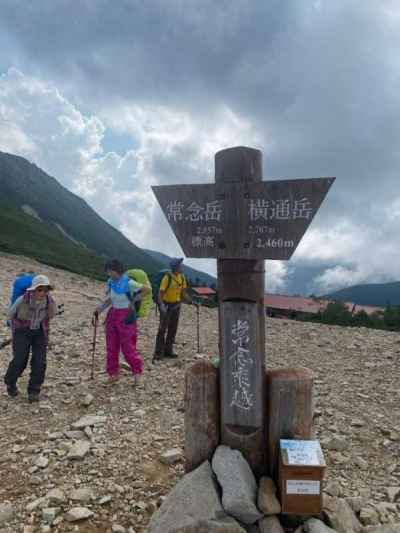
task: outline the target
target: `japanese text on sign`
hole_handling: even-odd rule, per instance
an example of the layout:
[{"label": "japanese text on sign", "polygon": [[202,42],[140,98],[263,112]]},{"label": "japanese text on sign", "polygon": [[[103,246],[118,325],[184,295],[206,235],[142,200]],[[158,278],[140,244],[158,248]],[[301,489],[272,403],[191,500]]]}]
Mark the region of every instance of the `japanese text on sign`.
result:
[{"label": "japanese text on sign", "polygon": [[247,320],[242,320],[238,319],[233,325],[231,329],[233,349],[233,353],[229,357],[232,367],[232,375],[233,381],[231,405],[244,410],[249,410],[254,404],[254,396],[250,389],[251,388],[249,376],[250,366],[254,364],[249,349],[249,324]]},{"label": "japanese text on sign", "polygon": [[313,214],[313,210],[309,201],[307,198],[302,198],[291,202],[289,199],[274,200],[258,199],[250,199],[249,202],[248,214],[251,221],[264,220],[282,220],[311,219]]},{"label": "japanese text on sign", "polygon": [[320,481],[298,480],[287,480],[286,486],[286,490],[287,494],[301,494],[316,495],[320,494]]},{"label": "japanese text on sign", "polygon": [[200,222],[215,221],[219,222],[221,220],[222,210],[222,203],[218,200],[208,202],[203,206],[194,201],[186,206],[183,202],[177,201],[172,201],[167,204],[166,209],[167,219],[175,222],[179,221]]}]

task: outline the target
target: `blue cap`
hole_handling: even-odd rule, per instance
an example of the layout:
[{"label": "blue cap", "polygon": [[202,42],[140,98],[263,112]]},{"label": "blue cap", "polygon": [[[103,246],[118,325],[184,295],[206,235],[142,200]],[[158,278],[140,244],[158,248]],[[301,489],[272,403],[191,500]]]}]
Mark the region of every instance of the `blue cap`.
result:
[{"label": "blue cap", "polygon": [[170,262],[170,267],[172,271],[175,271],[180,265],[183,261],[183,258],[172,258]]}]

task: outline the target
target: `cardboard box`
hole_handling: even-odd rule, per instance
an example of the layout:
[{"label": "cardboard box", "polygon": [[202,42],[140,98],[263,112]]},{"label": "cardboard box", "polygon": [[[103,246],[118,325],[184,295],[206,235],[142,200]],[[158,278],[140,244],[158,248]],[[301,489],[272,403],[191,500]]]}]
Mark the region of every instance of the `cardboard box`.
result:
[{"label": "cardboard box", "polygon": [[279,484],[282,513],[286,514],[307,515],[317,515],[321,513],[322,509],[322,482],[326,465],[320,445],[319,440],[298,440],[280,439],[279,467]]}]

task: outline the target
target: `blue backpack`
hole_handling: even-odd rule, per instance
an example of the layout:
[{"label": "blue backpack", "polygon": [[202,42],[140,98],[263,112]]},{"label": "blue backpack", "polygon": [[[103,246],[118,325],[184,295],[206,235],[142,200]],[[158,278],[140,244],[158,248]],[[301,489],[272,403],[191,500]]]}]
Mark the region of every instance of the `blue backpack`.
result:
[{"label": "blue backpack", "polygon": [[12,292],[11,297],[11,306],[15,302],[18,297],[22,296],[31,285],[32,281],[36,274],[32,273],[25,273],[18,276],[15,280],[13,284]]},{"label": "blue backpack", "polygon": [[172,274],[171,270],[167,269],[162,269],[153,277],[152,282],[152,298],[155,303],[158,303],[158,298],[161,282],[165,275],[167,274],[169,279],[168,286],[167,284],[167,289],[169,288],[172,278]]}]

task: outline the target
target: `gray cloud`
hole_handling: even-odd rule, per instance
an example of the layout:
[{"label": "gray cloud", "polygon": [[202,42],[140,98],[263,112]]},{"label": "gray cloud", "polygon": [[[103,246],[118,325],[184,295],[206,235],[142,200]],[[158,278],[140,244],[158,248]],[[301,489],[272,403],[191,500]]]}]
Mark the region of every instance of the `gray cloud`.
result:
[{"label": "gray cloud", "polygon": [[[210,132],[218,128],[222,109],[227,108],[257,131],[258,147],[264,152],[264,178],[337,176],[337,180],[312,227],[325,234],[345,220],[351,222],[346,229],[357,240],[365,232],[369,237],[353,258],[351,246],[331,259],[331,267],[340,264],[359,271],[366,280],[379,274],[379,261],[372,271],[360,270],[359,265],[367,260],[371,247],[384,249],[381,276],[400,276],[400,269],[387,268],[387,261],[399,263],[396,253],[384,245],[397,239],[398,218],[389,216],[397,198],[400,131],[399,63],[400,27],[399,9],[396,1],[354,0],[305,2],[301,0],[255,2],[159,0],[144,2],[133,0],[95,1],[42,0],[38,3],[19,0],[3,0],[0,27],[2,50],[0,68],[14,66],[29,74],[54,82],[82,112],[101,116],[106,125],[113,108],[136,105],[164,108],[188,115],[196,126]],[[157,150],[148,162],[148,178],[160,183],[209,181],[213,173],[213,153],[200,155],[193,134],[190,142],[176,143],[171,151]],[[301,265],[308,261],[301,254],[294,261]],[[130,180],[127,174],[119,188],[126,188]],[[156,231],[160,215],[155,215],[152,231]],[[321,268],[326,271],[330,266],[321,258]],[[129,129],[118,132],[128,135]]]}]

